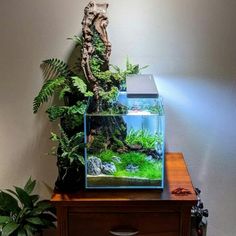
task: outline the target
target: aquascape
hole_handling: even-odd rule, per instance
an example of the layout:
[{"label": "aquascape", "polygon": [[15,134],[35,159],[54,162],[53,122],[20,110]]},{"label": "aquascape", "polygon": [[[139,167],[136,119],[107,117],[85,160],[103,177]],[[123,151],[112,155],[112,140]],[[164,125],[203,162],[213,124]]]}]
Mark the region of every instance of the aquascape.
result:
[{"label": "aquascape", "polygon": [[108,60],[111,50],[111,45],[108,40],[106,31],[106,27],[108,22],[105,14],[107,5],[98,5],[91,3],[85,10],[85,14],[83,22],[84,52],[84,72],[92,88],[94,95],[90,102],[84,118],[85,136],[86,147],[85,152],[86,174],[86,188],[163,188],[164,128],[164,118],[162,102],[158,95],[154,80],[151,76],[126,76],[127,92],[119,92],[122,82],[122,77],[112,74],[108,68]]},{"label": "aquascape", "polygon": [[[113,102],[109,111],[103,111],[97,112],[92,109],[94,107],[91,103],[85,116],[85,130],[86,150],[85,154],[86,160],[86,188],[163,188],[163,171],[164,149],[164,115],[161,97],[148,97],[148,94],[142,97],[136,96],[129,97],[128,88],[127,86],[127,92],[119,92],[118,100]],[[137,78],[141,84],[145,80]]]},{"label": "aquascape", "polygon": [[44,75],[46,79],[39,93],[35,98],[33,107],[35,114],[43,102],[47,102],[51,96],[55,96],[53,101],[61,100],[62,102],[50,104],[46,111],[51,121],[56,122],[60,121],[59,134],[52,132],[51,139],[59,144],[52,151],[57,156],[58,176],[56,183],[56,188],[65,191],[75,191],[83,187],[85,182],[85,188],[163,188],[164,150],[164,114],[162,100],[157,91],[153,77],[149,75],[141,75],[140,71],[145,68],[138,65],[133,65],[127,58],[125,70],[108,63],[111,52],[111,44],[108,39],[106,28],[108,24],[106,13],[108,4],[98,4],[91,2],[85,7],[82,25],[82,37],[75,36],[72,38],[76,43],[77,56],[73,55],[76,59],[67,63],[54,58],[43,61]]}]

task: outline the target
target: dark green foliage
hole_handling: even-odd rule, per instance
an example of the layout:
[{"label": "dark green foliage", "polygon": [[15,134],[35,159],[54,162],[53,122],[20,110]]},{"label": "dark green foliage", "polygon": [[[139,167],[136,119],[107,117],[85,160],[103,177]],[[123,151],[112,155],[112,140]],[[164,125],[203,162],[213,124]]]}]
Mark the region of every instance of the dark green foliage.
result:
[{"label": "dark green foliage", "polygon": [[[113,86],[112,86],[109,91],[106,91],[102,88],[101,87],[99,92],[100,100],[104,102],[105,104],[105,102],[110,104],[116,100],[117,100],[118,93],[119,91],[117,87]],[[109,105],[105,106],[108,107],[109,107]]]},{"label": "dark green foliage", "polygon": [[[80,164],[84,164],[84,157],[80,155],[79,149],[81,152],[81,148],[83,151],[84,145],[84,133],[82,132],[77,133],[71,137],[68,137],[68,136],[61,126],[59,126],[60,131],[61,135],[60,137],[56,134],[52,132],[51,133],[51,140],[54,141],[58,142],[62,152],[61,151],[60,157],[69,160],[70,164],[75,161],[78,161],[82,163]],[[57,154],[55,153],[54,153],[52,154]]]},{"label": "dark green foliage", "polygon": [[123,70],[117,66],[110,64],[111,68],[113,68],[115,71],[117,75],[120,79],[120,87],[118,87],[122,90],[125,90],[126,88],[126,77],[129,75],[139,74],[141,71],[142,70],[148,67],[148,65],[142,67],[141,68],[139,64],[133,64],[130,62],[128,57],[127,56],[126,62],[126,66],[125,70]]},{"label": "dark green foliage", "polygon": [[48,200],[39,201],[39,195],[33,195],[32,193],[35,187],[36,181],[29,178],[29,179],[23,188],[15,187],[15,191],[7,189],[7,192],[0,190],[0,236],[28,236],[33,235],[40,232],[44,229],[52,227],[55,227],[54,222],[56,221],[55,214],[55,210],[52,206]]},{"label": "dark green foliage", "polygon": [[90,63],[91,72],[92,71],[95,76],[96,74],[97,73],[101,72],[101,67],[104,62],[102,59],[101,59],[96,55],[94,55],[90,60],[89,64]]},{"label": "dark green foliage", "polygon": [[64,129],[65,130],[70,133],[74,133],[82,130],[83,124],[83,115],[77,114],[76,114],[72,116],[66,116],[61,119],[61,124]]},{"label": "dark green foliage", "polygon": [[77,104],[72,106],[51,106],[48,108],[46,112],[47,112],[49,117],[50,121],[54,121],[59,118],[65,118],[67,117],[71,119],[76,119],[77,116],[83,116],[87,107],[87,104],[84,102],[77,102]]},{"label": "dark green foliage", "polygon": [[5,192],[1,191],[0,194],[0,211],[4,211],[16,213],[19,211],[19,207],[17,201],[14,197],[9,194]]},{"label": "dark green foliage", "polygon": [[48,101],[49,97],[51,97],[57,89],[65,83],[65,77],[59,77],[54,79],[53,79],[45,81],[45,82],[42,88],[39,93],[35,98],[33,104],[33,110],[35,114],[38,110],[41,104]]},{"label": "dark green foliage", "polygon": [[139,66],[139,64],[134,64],[130,63],[129,58],[127,58],[126,61],[126,68],[125,73],[126,75],[139,74],[141,70],[142,70],[148,67],[148,65],[146,65],[142,67]]},{"label": "dark green foliage", "polygon": [[[110,150],[107,150],[95,155],[101,158],[102,162],[109,162],[107,163],[113,162],[116,166],[117,171],[114,174],[114,176],[121,177],[139,177],[153,179],[161,179],[162,175],[162,165],[161,161],[156,160],[154,163],[151,163],[145,159],[146,155],[142,153],[134,152],[129,152],[121,154],[119,153],[114,152]],[[135,166],[138,166],[139,170],[133,173],[126,170],[127,166],[131,164]],[[121,161],[121,163],[114,162],[113,159],[115,157],[120,157]]]},{"label": "dark green foliage", "polygon": [[61,106],[57,106],[53,105],[55,106],[51,106],[45,111],[49,114],[48,115],[50,121],[54,121],[59,118],[63,117],[63,116],[65,112],[65,107],[63,106],[59,107]]},{"label": "dark green foliage", "polygon": [[106,48],[104,44],[96,30],[94,28],[93,33],[93,42],[92,42],[95,49],[95,53],[94,54],[99,56],[100,57],[104,55]]},{"label": "dark green foliage", "polygon": [[162,135],[156,134],[153,135],[151,134],[146,130],[139,130],[135,131],[134,129],[131,129],[128,134],[125,141],[126,141],[127,144],[132,145],[140,145],[144,148],[149,149],[154,149],[156,144],[161,144],[163,143],[163,139]]},{"label": "dark green foliage", "polygon": [[93,93],[92,92],[87,90],[87,86],[83,80],[77,76],[72,76],[74,77],[71,77],[74,88],[80,93],[84,95],[85,97],[89,97],[93,96]]},{"label": "dark green foliage", "polygon": [[[48,75],[53,75],[55,77],[62,77],[60,76],[66,77],[70,75],[71,75],[72,72],[70,71],[69,67],[66,63],[59,59],[55,58],[51,58],[43,61],[42,66],[44,69],[45,73],[48,72]],[[53,78],[49,76],[49,79],[51,79]]]},{"label": "dark green foliage", "polygon": [[93,153],[100,152],[100,151],[105,149],[105,146],[107,141],[105,137],[105,134],[101,133],[103,134],[98,134],[93,137],[94,139],[91,146],[87,146],[89,149],[90,153]]},{"label": "dark green foliage", "polygon": [[49,97],[50,97],[55,94],[56,90],[60,90],[59,97],[59,98],[63,98],[65,95],[65,93],[70,93],[74,92],[74,96],[76,96],[81,95],[85,97],[89,97],[93,95],[93,93],[87,90],[87,86],[84,81],[80,78],[76,76],[72,76],[74,77],[69,77],[67,78],[63,77],[59,77],[54,79],[46,80],[44,84],[38,95],[34,98],[33,109],[35,114],[38,110],[41,104],[48,101]]}]

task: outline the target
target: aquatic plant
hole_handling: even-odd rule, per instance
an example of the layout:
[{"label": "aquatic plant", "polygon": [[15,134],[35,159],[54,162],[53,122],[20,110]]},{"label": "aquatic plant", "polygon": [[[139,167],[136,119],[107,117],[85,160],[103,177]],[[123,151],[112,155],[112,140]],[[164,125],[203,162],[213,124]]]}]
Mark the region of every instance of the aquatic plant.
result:
[{"label": "aquatic plant", "polygon": [[[122,177],[137,177],[153,179],[161,179],[162,175],[162,162],[157,160],[153,162],[148,161],[145,154],[137,152],[133,152],[122,153],[122,154],[114,152],[110,150],[106,150],[96,155],[103,161],[101,162],[105,162],[109,163],[112,162],[114,163],[116,167],[116,171],[113,176]],[[130,172],[126,170],[128,165],[138,166],[138,170],[134,172]],[[114,161],[114,157],[119,157],[121,161],[119,163],[115,162]]]},{"label": "aquatic plant", "polygon": [[126,140],[125,140],[128,145],[139,145],[147,149],[154,149],[157,143],[158,144],[162,144],[163,142],[163,136],[157,133],[153,135],[147,130],[138,130],[130,129],[129,133],[127,135]]},{"label": "aquatic plant", "polygon": [[147,109],[151,114],[154,114],[163,115],[163,108],[158,105],[154,105],[152,106],[148,106]]}]

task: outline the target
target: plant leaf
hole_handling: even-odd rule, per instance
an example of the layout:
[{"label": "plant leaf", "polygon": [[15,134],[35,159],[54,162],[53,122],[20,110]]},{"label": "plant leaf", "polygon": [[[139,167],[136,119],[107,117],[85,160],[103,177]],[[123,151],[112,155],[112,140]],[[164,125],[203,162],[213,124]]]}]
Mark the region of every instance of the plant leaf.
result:
[{"label": "plant leaf", "polygon": [[48,201],[46,200],[42,200],[44,201],[39,201],[36,205],[36,209],[35,207],[32,211],[33,216],[35,214],[40,214],[44,212],[44,211],[48,211],[49,209],[53,208],[52,204]]},{"label": "plant leaf", "polygon": [[29,217],[31,218],[26,218],[26,221],[34,225],[44,225],[44,223],[40,217]]},{"label": "plant leaf", "polygon": [[87,90],[87,86],[84,81],[80,78],[76,76],[72,77],[71,76],[73,83],[73,85],[83,94],[85,94]]},{"label": "plant leaf", "polygon": [[14,222],[11,222],[7,224],[3,227],[1,236],[8,236],[16,230],[17,230],[17,229],[20,225]]},{"label": "plant leaf", "polygon": [[30,195],[31,201],[34,203],[36,203],[39,199],[40,198],[39,195]]},{"label": "plant leaf", "polygon": [[0,224],[4,224],[8,223],[12,221],[12,218],[8,216],[0,216]]},{"label": "plant leaf", "polygon": [[55,77],[56,76],[68,76],[71,72],[68,65],[66,63],[59,59],[55,58],[51,58],[51,59],[44,60],[41,66],[43,70],[43,72],[45,79],[51,79]]},{"label": "plant leaf", "polygon": [[62,106],[58,106],[52,105],[54,106],[50,106],[46,111],[47,114],[48,112],[48,116],[50,121],[54,121],[59,118],[63,117],[66,109],[66,107]]},{"label": "plant leaf", "polygon": [[4,210],[5,211],[12,212],[16,213],[20,211],[20,208],[19,208],[17,200],[12,196],[9,194],[2,191],[0,193],[0,208]]},{"label": "plant leaf", "polygon": [[7,191],[17,197],[16,191],[15,193],[14,191],[10,189],[6,189],[6,191]]},{"label": "plant leaf", "polygon": [[82,46],[83,44],[83,37],[82,37],[75,35],[72,37],[67,39],[72,40],[76,43],[76,46]]},{"label": "plant leaf", "polygon": [[25,218],[26,216],[30,214],[31,210],[30,208],[26,207],[22,208],[24,209],[20,209],[22,210],[18,213],[15,221],[18,222],[20,221],[18,220],[21,220]]},{"label": "plant leaf", "polygon": [[65,87],[60,91],[59,95],[59,99],[62,100],[64,97],[66,93],[70,93],[71,92],[71,88],[67,85],[65,85]]},{"label": "plant leaf", "polygon": [[42,214],[41,213],[40,218],[41,218],[46,220],[50,222],[55,222],[57,219],[54,215],[46,213]]},{"label": "plant leaf", "polygon": [[29,236],[25,233],[27,232],[23,229],[19,229],[17,233],[17,236]]},{"label": "plant leaf", "polygon": [[26,232],[26,235],[29,236],[33,236],[34,234],[37,230],[37,229],[28,224],[25,224],[24,227],[23,227]]},{"label": "plant leaf", "polygon": [[34,189],[36,184],[36,180],[33,180],[32,182],[31,176],[24,187],[24,191],[29,194],[31,194]]},{"label": "plant leaf", "polygon": [[81,163],[82,164],[84,165],[85,164],[84,157],[80,155],[79,155],[76,153],[74,154],[76,157]]},{"label": "plant leaf", "polygon": [[65,77],[59,77],[52,79],[45,81],[45,82],[42,87],[40,91],[36,97],[34,98],[33,105],[33,111],[35,114],[38,110],[41,104],[48,101],[49,97],[51,97],[56,89],[63,85],[65,85]]},{"label": "plant leaf", "polygon": [[27,207],[31,208],[33,205],[32,201],[29,195],[26,191],[19,187],[15,187],[15,189],[17,193],[19,199],[22,204]]},{"label": "plant leaf", "polygon": [[84,103],[79,101],[79,102],[76,103],[78,104],[68,107],[67,108],[67,113],[68,115],[79,114],[83,115],[85,112],[87,108],[87,104]]},{"label": "plant leaf", "polygon": [[61,139],[56,135],[58,134],[56,134],[52,132],[51,131],[51,135],[50,139],[53,141],[59,141]]}]

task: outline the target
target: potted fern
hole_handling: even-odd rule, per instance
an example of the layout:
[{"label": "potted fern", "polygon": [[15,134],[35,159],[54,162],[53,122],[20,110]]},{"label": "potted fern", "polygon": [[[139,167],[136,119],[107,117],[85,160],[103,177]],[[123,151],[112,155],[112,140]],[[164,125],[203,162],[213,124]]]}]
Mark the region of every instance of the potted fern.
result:
[{"label": "potted fern", "polygon": [[36,181],[29,178],[29,179],[23,188],[19,187],[15,187],[15,191],[8,189],[4,191],[0,189],[0,236],[30,236],[35,235],[43,231],[41,230],[56,226],[54,224],[56,220],[55,215],[55,210],[48,200],[39,200],[39,195],[32,194],[35,187]]}]

